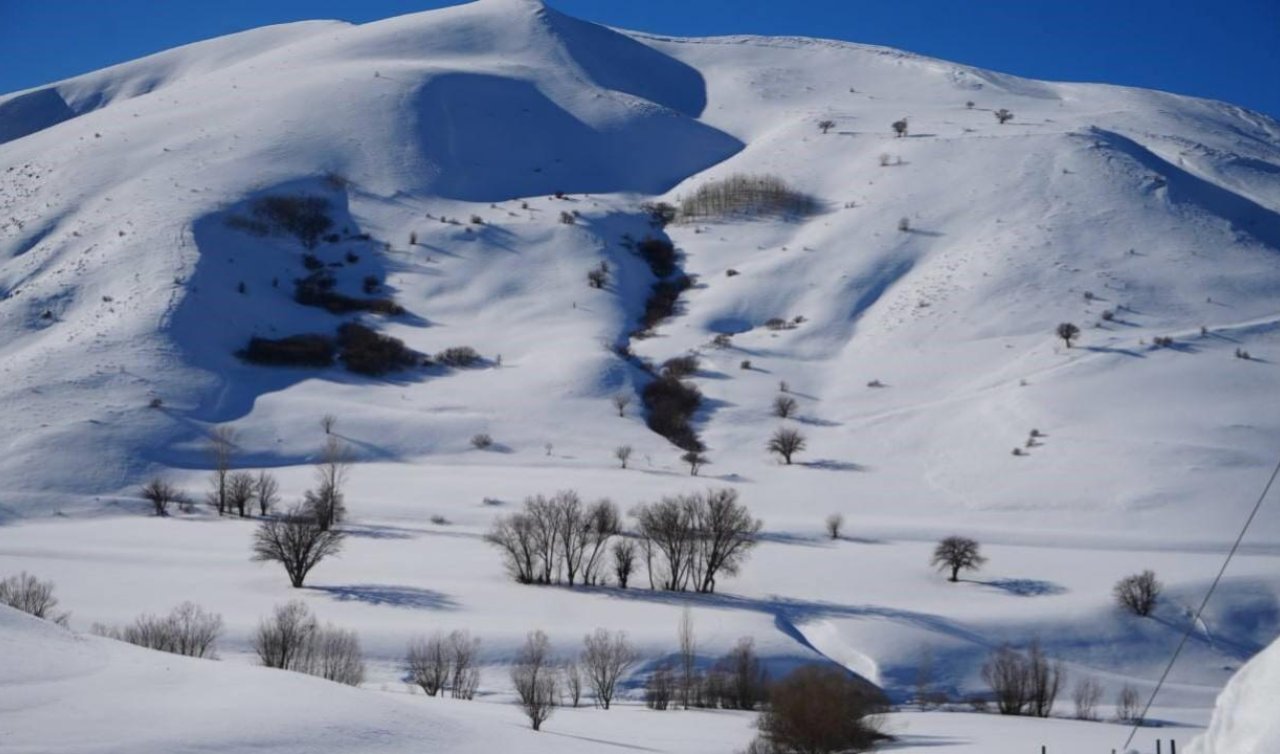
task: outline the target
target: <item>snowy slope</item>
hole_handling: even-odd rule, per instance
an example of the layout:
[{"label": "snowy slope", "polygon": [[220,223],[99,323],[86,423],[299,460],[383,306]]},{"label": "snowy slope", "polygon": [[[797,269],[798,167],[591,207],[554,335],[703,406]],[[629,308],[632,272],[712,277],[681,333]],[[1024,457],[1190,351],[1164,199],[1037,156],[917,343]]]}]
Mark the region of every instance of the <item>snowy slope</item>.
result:
[{"label": "snowy slope", "polygon": [[1219,698],[1207,731],[1195,741],[1189,750],[1194,754],[1214,754],[1230,752],[1234,754],[1259,754],[1280,749],[1280,722],[1274,712],[1274,700],[1280,692],[1280,642],[1276,642],[1251,660],[1229,682]]},{"label": "snowy slope", "polygon": [[[625,627],[651,659],[672,651],[680,608],[693,605],[708,663],[746,634],[776,666],[826,657],[908,697],[923,652],[932,653],[940,687],[959,695],[982,689],[978,668],[990,647],[1037,637],[1078,676],[1149,690],[1279,448],[1280,123],[1227,104],[1119,87],[1030,81],[878,47],[793,38],[670,39],[603,29],[526,0],[486,1],[364,25],[304,23],[215,39],[0,100],[0,405],[11,423],[0,458],[0,575],[25,569],[54,580],[78,628],[164,610],[193,595],[228,621],[228,664],[245,662],[256,620],[292,594],[278,571],[246,560],[252,524],[189,516],[147,520],[136,487],[157,472],[202,495],[211,426],[235,425],[238,467],[276,469],[288,501],[308,487],[326,412],[358,455],[348,494],[355,534],[342,558],[320,566],[302,596],[324,616],[358,630],[372,659],[374,684],[397,682],[404,643],[424,630],[471,628],[496,670],[530,628],[545,628],[564,652],[595,626]],[[527,495],[568,488],[631,505],[712,485],[733,486],[765,526],[765,542],[720,596],[697,598],[630,590],[537,590],[510,584],[480,534]],[[425,354],[469,344],[487,358],[483,369],[409,371],[376,381],[341,370],[268,369],[235,358],[250,337],[331,331],[345,319],[291,301],[304,249],[289,236],[256,237],[227,224],[260,196],[304,193],[328,198],[340,239],[314,250],[351,295],[372,275],[408,312],[360,319]],[[1280,632],[1280,514],[1265,507],[1159,705],[1166,718],[1201,724],[1229,674]],[[709,180],[736,173],[775,173],[824,204],[807,220],[676,223],[665,229],[697,283],[651,339],[632,339],[654,276],[624,240],[654,233],[640,204],[681,198]],[[617,391],[636,394],[649,377],[614,350],[623,344],[654,363],[697,350],[704,367],[693,379],[707,399],[696,423],[712,462],[695,481],[670,443],[646,429],[637,399],[620,419],[608,402]],[[981,539],[991,564],[968,582],[947,585],[927,566],[933,542],[957,531]],[[1168,587],[1155,621],[1120,616],[1109,600],[1116,578],[1152,567]],[[785,422],[806,433],[809,448],[787,467],[763,451],[768,434]],[[801,408],[787,423],[769,412],[782,380]],[[821,520],[837,511],[848,519],[845,541],[824,541]],[[605,290],[588,289],[584,275],[604,260],[614,272]],[[1084,331],[1070,350],[1051,334],[1065,320]],[[633,445],[632,469],[617,469],[611,450]],[[765,321],[800,316],[798,327],[773,332]],[[895,139],[889,123],[907,116],[911,135]],[[480,431],[497,441],[486,453],[468,443]],[[1033,427],[1046,435],[1016,457]]]}]

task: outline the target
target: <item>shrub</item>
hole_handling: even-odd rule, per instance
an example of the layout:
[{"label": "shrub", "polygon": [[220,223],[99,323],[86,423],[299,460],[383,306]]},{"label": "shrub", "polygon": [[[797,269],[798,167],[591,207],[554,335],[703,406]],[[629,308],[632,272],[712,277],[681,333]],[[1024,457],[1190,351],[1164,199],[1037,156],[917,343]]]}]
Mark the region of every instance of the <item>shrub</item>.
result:
[{"label": "shrub", "polygon": [[418,359],[417,354],[406,347],[402,341],[396,338],[379,334],[367,327],[354,323],[346,323],[339,328],[338,344],[340,349],[339,358],[350,371],[376,376],[408,367],[414,365]]},{"label": "shrub", "polygon": [[676,271],[677,265],[677,253],[672,242],[664,238],[647,237],[636,245],[636,250],[648,265],[655,276],[661,278],[667,277]]},{"label": "shrub", "polygon": [[576,217],[573,213],[566,211],[562,211],[559,217],[561,224],[574,225],[576,222]]},{"label": "shrub", "polygon": [[778,331],[788,329],[790,329],[790,324],[784,319],[775,317],[766,320],[764,324],[766,328],[772,331]]},{"label": "shrub", "polygon": [[700,366],[700,359],[693,354],[671,358],[664,362],[662,368],[662,377],[679,380],[696,374]]},{"label": "shrub", "polygon": [[340,551],[344,537],[343,533],[337,530],[322,528],[316,518],[302,507],[296,506],[279,518],[263,520],[255,532],[253,546],[253,560],[279,562],[285,569],[294,588],[301,588],[308,573],[325,558],[336,554]]},{"label": "shrub", "polygon": [[472,436],[470,441],[472,446],[477,449],[483,450],[492,447],[493,443],[492,437],[486,433],[479,433]]},{"label": "shrub", "polygon": [[1075,718],[1081,720],[1098,720],[1096,709],[1102,697],[1102,687],[1097,681],[1091,678],[1084,678],[1077,683],[1073,691],[1074,713]]},{"label": "shrub", "polygon": [[634,570],[636,555],[635,543],[629,539],[622,539],[614,544],[612,552],[614,574],[621,589],[626,589],[628,584],[630,575]]},{"label": "shrub", "polygon": [[900,232],[910,232],[911,228],[910,220],[906,217],[902,217],[899,221],[897,227]]},{"label": "shrub", "polygon": [[681,275],[672,279],[659,281],[652,286],[650,295],[645,304],[645,309],[641,317],[642,330],[650,330],[662,321],[675,313],[679,295],[692,286],[692,281],[688,276]]},{"label": "shrub", "polygon": [[1141,724],[1143,720],[1140,697],[1137,690],[1126,683],[1118,694],[1116,704],[1116,717],[1118,721],[1127,724]]},{"label": "shrub", "polygon": [[598,267],[589,270],[586,276],[589,286],[594,289],[602,289],[607,285],[609,277],[607,271]]},{"label": "shrub", "polygon": [[329,202],[322,197],[308,196],[268,196],[257,199],[252,206],[252,212],[255,218],[278,230],[295,236],[308,248],[314,248],[318,240],[333,224],[328,216]]},{"label": "shrub", "polygon": [[1070,348],[1073,340],[1079,337],[1080,331],[1079,327],[1069,322],[1059,323],[1055,331],[1057,336],[1063,340],[1067,347]]},{"label": "shrub", "polygon": [[987,682],[995,696],[999,712],[1006,715],[1030,714],[1039,717],[1049,717],[1065,678],[1065,670],[1060,662],[1051,664],[1037,641],[1033,641],[1025,656],[1006,645],[994,650],[982,669],[982,678]]},{"label": "shrub", "polygon": [[664,227],[672,222],[677,218],[678,210],[674,205],[664,202],[658,202],[656,203],[642,203],[641,210],[647,214],[650,218],[651,223],[660,227]]},{"label": "shrub", "polygon": [[224,625],[220,615],[208,613],[194,603],[184,602],[164,617],[148,615],[142,616],[123,629],[106,627],[99,624],[93,627],[94,633],[154,650],[192,657],[216,659],[216,643]]},{"label": "shrub", "polygon": [[732,343],[732,335],[725,333],[719,333],[713,337],[712,344],[714,347],[723,349],[731,347]]},{"label": "shrub", "polygon": [[171,503],[176,501],[181,494],[178,489],[160,477],[155,477],[141,489],[141,496],[152,504],[156,516],[165,516]]},{"label": "shrub", "polygon": [[831,128],[832,128],[836,125],[834,121],[829,119],[825,119],[818,122],[817,126],[823,134],[827,134]]},{"label": "shrub", "polygon": [[406,311],[391,298],[359,298],[346,295],[332,290],[335,280],[328,271],[317,271],[295,282],[295,301],[301,305],[321,308],[333,314],[344,314],[356,312],[367,312],[393,316],[401,315]]},{"label": "shrub", "polygon": [[1145,570],[1139,574],[1132,575],[1120,580],[1113,588],[1113,594],[1118,604],[1124,609],[1139,617],[1145,617],[1150,616],[1158,601],[1162,588],[1161,584],[1151,570]]},{"label": "shrub", "polygon": [[969,538],[958,536],[950,536],[939,542],[935,549],[930,563],[941,570],[951,569],[949,581],[954,582],[958,581],[958,574],[960,570],[977,570],[988,560],[980,554],[980,546],[978,542]]},{"label": "shrub", "polygon": [[820,206],[816,199],[794,189],[779,177],[766,175],[743,175],[739,174],[712,181],[702,185],[689,197],[681,201],[680,212],[683,217],[714,217],[737,216],[750,217],[773,216],[807,216],[817,212]]},{"label": "shrub", "polygon": [[908,118],[906,117],[892,123],[892,128],[895,134],[895,136],[900,137],[906,136],[908,132]]},{"label": "shrub", "polygon": [[841,514],[830,514],[825,521],[825,528],[830,538],[836,540],[840,538],[842,529],[844,522],[844,516]]},{"label": "shrub", "polygon": [[795,415],[798,408],[798,404],[796,400],[786,395],[779,395],[775,397],[772,406],[772,411],[775,416],[781,418],[789,418]]},{"label": "shrub", "polygon": [[668,709],[674,694],[675,681],[670,664],[664,662],[659,664],[646,680],[644,691],[644,697],[645,705],[650,709],[662,711]]},{"label": "shrub", "polygon": [[53,596],[54,584],[50,581],[42,581],[24,571],[17,575],[9,577],[0,582],[0,603],[39,618],[52,621],[65,626],[70,616],[66,613],[57,614],[53,612],[59,601]]},{"label": "shrub", "polygon": [[888,710],[888,701],[879,690],[842,669],[806,664],[771,686],[769,703],[757,722],[761,735],[759,751],[780,754],[820,754],[868,751],[887,737],[881,730],[879,715]]},{"label": "shrub", "polygon": [[333,338],[319,334],[301,334],[278,339],[255,337],[251,338],[247,347],[239,352],[239,356],[246,361],[256,364],[278,366],[328,367],[333,364],[336,348]]},{"label": "shrub", "polygon": [[327,625],[322,628],[304,603],[295,600],[285,605],[277,607],[272,617],[261,622],[254,640],[254,648],[264,666],[304,673],[355,686],[363,681],[365,670],[358,639],[355,633]]},{"label": "shrub", "polygon": [[626,469],[629,459],[633,452],[632,446],[626,445],[615,447],[614,456],[620,463],[622,469]]},{"label": "shrub", "polygon": [[678,447],[687,450],[702,450],[702,445],[690,423],[693,416],[701,405],[702,395],[695,385],[668,377],[662,377],[649,383],[642,391],[642,399],[648,411],[646,422],[650,429],[666,438]]},{"label": "shrub", "polygon": [[619,392],[614,395],[610,400],[617,411],[619,417],[624,417],[627,406],[631,403],[632,399],[630,394]]},{"label": "shrub", "polygon": [[1013,113],[1006,109],[1002,108],[997,110],[993,114],[999,124],[1004,124],[1013,118]]},{"label": "shrub", "polygon": [[740,364],[740,368],[743,370],[752,370],[752,362],[749,360],[743,360]]},{"label": "shrub", "polygon": [[476,365],[481,359],[479,353],[474,349],[468,346],[449,347],[436,355],[435,359],[440,363],[450,367],[465,368]]}]

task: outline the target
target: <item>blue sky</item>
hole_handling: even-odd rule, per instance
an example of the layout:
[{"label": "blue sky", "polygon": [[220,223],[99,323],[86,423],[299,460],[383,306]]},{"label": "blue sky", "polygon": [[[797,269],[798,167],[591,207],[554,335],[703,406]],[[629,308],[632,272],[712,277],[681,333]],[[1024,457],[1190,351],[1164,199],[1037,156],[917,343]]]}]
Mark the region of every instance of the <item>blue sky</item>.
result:
[{"label": "blue sky", "polygon": [[[1103,82],[1148,87],[1230,101],[1280,117],[1280,0],[934,0],[550,0],[551,5],[571,15],[620,27],[678,35],[753,33],[817,36],[892,46],[942,58],[1035,78]],[[27,88],[201,39],[272,23],[315,18],[334,18],[362,22],[456,3],[439,0],[0,0],[0,29],[5,31],[0,50],[0,93]]]}]

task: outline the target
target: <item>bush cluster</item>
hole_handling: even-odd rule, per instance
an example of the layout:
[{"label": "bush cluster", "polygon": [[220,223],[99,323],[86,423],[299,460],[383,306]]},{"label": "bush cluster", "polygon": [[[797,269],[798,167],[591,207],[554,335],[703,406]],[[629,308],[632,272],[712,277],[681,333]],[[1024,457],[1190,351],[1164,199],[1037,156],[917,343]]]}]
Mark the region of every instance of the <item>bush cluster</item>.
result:
[{"label": "bush cluster", "polygon": [[691,196],[681,201],[680,213],[683,217],[766,216],[806,216],[818,212],[819,204],[815,198],[794,189],[779,177],[767,175],[733,175],[701,185]]},{"label": "bush cluster", "polygon": [[240,357],[249,362],[262,365],[285,366],[326,367],[332,365],[336,352],[336,345],[333,338],[322,334],[302,334],[278,339],[255,337],[251,338],[248,346],[239,353]]},{"label": "bush cluster", "polygon": [[338,333],[339,357],[346,367],[353,372],[376,376],[412,366],[418,362],[419,357],[399,339],[380,334],[365,326],[355,323],[346,323],[339,328]]},{"label": "bush cluster", "polygon": [[271,228],[294,236],[308,248],[314,248],[320,238],[334,224],[328,215],[329,205],[328,199],[314,196],[268,196],[257,199],[252,206],[252,213],[255,219]]},{"label": "bush cluster", "polygon": [[334,314],[343,314],[363,311],[391,316],[403,314],[405,309],[389,298],[359,298],[346,295],[333,290],[336,284],[334,277],[328,271],[316,271],[304,278],[297,280],[295,284],[295,301],[301,305],[322,308]]},{"label": "bush cluster", "polygon": [[647,409],[647,426],[653,431],[665,437],[675,445],[687,451],[702,451],[704,447],[691,425],[691,420],[701,404],[702,395],[696,386],[673,377],[661,377],[647,384],[642,392],[642,399]]},{"label": "bush cluster", "polygon": [[645,308],[641,318],[641,331],[649,331],[663,320],[671,316],[675,313],[679,297],[683,292],[692,286],[692,281],[688,276],[681,275],[671,279],[659,281],[653,285],[649,296],[645,303]]}]

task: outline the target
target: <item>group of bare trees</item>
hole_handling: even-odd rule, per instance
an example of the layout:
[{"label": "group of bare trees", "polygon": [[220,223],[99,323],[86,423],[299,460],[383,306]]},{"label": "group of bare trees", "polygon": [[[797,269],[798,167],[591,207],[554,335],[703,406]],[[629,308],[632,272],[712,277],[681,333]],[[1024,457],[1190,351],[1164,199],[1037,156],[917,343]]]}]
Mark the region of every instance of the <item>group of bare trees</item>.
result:
[{"label": "group of bare trees", "polygon": [[648,574],[650,589],[714,593],[718,576],[735,575],[757,542],[763,522],[752,517],[746,507],[739,503],[737,491],[730,488],[718,488],[696,493],[665,497],[660,501],[638,505],[631,515],[636,519],[635,531]]},{"label": "group of bare trees", "polygon": [[592,585],[602,583],[610,540],[621,532],[620,515],[616,506],[610,500],[602,499],[587,505],[575,491],[562,491],[549,498],[540,495],[525,499],[523,510],[498,518],[484,539],[501,551],[508,571],[518,583],[529,584],[578,583]]},{"label": "group of bare trees", "polygon": [[406,658],[406,665],[410,679],[429,696],[443,695],[447,690],[454,699],[472,700],[478,688],[480,676],[477,662],[480,640],[471,636],[467,631],[455,630],[446,636],[438,633],[428,638],[415,640],[410,644]]},{"label": "group of bare trees", "polygon": [[1037,640],[1033,640],[1024,654],[1007,645],[996,649],[982,668],[982,677],[992,690],[999,712],[1005,715],[1031,715],[1039,717],[1049,717],[1066,677],[1066,672],[1061,662],[1050,662]]},{"label": "group of bare trees", "polygon": [[167,616],[143,615],[123,628],[94,624],[91,629],[93,633],[154,650],[198,658],[216,658],[216,644],[224,625],[220,615],[207,612],[190,601],[178,605]]},{"label": "group of bare trees", "polygon": [[733,175],[701,185],[692,195],[680,200],[680,215],[685,218],[708,217],[731,215],[759,216],[764,215],[789,215],[802,216],[812,214],[820,208],[817,200],[793,188],[780,178],[769,175]]},{"label": "group of bare trees", "polygon": [[35,576],[24,571],[17,575],[8,577],[0,582],[0,604],[8,606],[38,618],[51,621],[65,626],[69,619],[69,613],[54,612],[59,602],[53,595],[54,585],[52,581],[42,581]]},{"label": "group of bare trees", "polygon": [[271,617],[261,621],[252,645],[264,666],[309,674],[356,687],[364,680],[365,669],[358,638],[354,631],[344,630],[329,624],[322,626],[304,603],[296,600],[277,607]]}]

